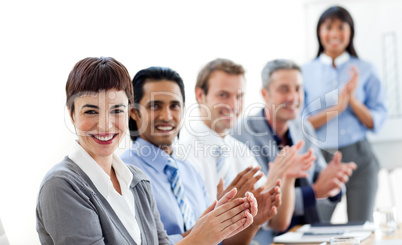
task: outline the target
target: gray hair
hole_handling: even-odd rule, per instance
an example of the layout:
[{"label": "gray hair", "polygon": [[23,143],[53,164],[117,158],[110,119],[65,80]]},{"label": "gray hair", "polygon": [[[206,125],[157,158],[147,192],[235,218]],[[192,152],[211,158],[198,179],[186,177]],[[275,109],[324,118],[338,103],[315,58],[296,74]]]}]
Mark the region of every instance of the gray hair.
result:
[{"label": "gray hair", "polygon": [[264,88],[268,88],[271,82],[272,82],[271,75],[276,71],[285,69],[288,70],[297,70],[301,73],[301,68],[294,62],[290,60],[282,59],[278,59],[270,61],[264,66],[264,67],[261,74],[262,82],[262,84]]}]

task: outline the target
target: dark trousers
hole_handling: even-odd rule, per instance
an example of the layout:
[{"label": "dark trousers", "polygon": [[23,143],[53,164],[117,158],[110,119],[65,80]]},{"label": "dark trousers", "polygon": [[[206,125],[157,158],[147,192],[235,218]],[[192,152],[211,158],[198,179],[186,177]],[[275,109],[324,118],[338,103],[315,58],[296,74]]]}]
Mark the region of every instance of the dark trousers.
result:
[{"label": "dark trousers", "polygon": [[[337,150],[342,153],[342,162],[346,163],[352,161],[356,163],[357,168],[353,173],[346,185],[347,211],[348,219],[349,222],[369,221],[373,221],[373,214],[378,186],[378,181],[379,163],[372,150],[370,143],[366,140],[363,140],[351,145],[337,149],[330,149],[322,150],[323,155],[327,162],[332,161],[333,153]],[[331,218],[333,209],[329,216],[326,214],[324,219]]]}]

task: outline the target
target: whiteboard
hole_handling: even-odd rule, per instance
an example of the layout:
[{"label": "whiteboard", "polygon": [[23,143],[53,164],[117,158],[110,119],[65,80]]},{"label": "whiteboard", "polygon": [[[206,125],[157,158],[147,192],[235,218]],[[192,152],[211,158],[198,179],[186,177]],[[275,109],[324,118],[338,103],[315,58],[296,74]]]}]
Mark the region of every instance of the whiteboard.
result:
[{"label": "whiteboard", "polygon": [[402,1],[396,0],[340,0],[336,1],[324,0],[306,0],[304,5],[305,9],[306,35],[306,61],[312,60],[315,56],[318,49],[318,45],[316,35],[316,25],[321,14],[328,8],[335,5],[341,6],[347,9],[352,16],[355,26],[355,35],[354,42],[356,50],[360,58],[368,61],[374,64],[387,91],[387,104],[389,112],[388,118],[384,125],[378,134],[369,134],[370,141],[379,142],[386,142],[398,140],[402,140],[402,129],[401,131],[402,119],[402,83],[401,79],[402,73],[402,28],[400,23],[402,23]]}]

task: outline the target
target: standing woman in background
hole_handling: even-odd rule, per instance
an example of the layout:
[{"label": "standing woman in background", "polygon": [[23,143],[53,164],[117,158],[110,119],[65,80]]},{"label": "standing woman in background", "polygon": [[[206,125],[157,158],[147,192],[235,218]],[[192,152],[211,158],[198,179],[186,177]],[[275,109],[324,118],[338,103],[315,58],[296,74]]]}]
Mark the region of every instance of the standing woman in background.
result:
[{"label": "standing woman in background", "polygon": [[[42,244],[144,244],[171,244],[165,231],[152,193],[149,179],[140,169],[123,163],[114,152],[125,135],[128,127],[128,111],[133,108],[133,89],[129,73],[123,65],[114,58],[86,58],[78,62],[70,73],[66,85],[67,107],[78,138],[73,144],[70,154],[48,172],[41,183],[36,209],[37,231]],[[254,219],[245,216],[249,209],[256,208],[257,203],[251,203],[245,197],[230,201],[236,194],[235,188],[206,210],[197,221],[190,234],[177,244],[216,244],[249,226]]]},{"label": "standing woman in background", "polygon": [[[302,117],[307,117],[316,130],[319,143],[324,156],[328,163],[332,158],[332,154],[338,149],[343,155],[343,162],[355,162],[358,167],[354,172],[346,186],[348,222],[372,220],[372,214],[375,203],[378,181],[379,164],[367,139],[367,132],[378,132],[386,119],[385,92],[377,73],[371,64],[358,58],[353,43],[355,29],[352,17],[346,9],[335,5],[326,10],[319,19],[317,26],[317,35],[319,46],[317,57],[311,62],[302,67],[305,93],[305,109]],[[330,221],[334,207],[328,212],[324,209],[321,213],[323,221]]]}]

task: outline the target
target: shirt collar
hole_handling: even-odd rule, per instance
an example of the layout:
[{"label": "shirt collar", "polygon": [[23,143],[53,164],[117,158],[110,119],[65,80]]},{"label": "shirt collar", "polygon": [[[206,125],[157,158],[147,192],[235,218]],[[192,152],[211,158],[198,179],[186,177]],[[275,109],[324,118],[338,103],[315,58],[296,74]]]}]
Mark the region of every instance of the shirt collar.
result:
[{"label": "shirt collar", "polygon": [[145,162],[145,163],[158,172],[162,172],[163,173],[165,168],[168,163],[168,160],[171,156],[161,149],[143,139],[139,137],[133,142],[132,149],[133,153],[135,154]]},{"label": "shirt collar", "polygon": [[221,146],[226,144],[230,144],[232,137],[228,134],[223,137],[220,136],[214,131],[210,128],[201,120],[195,122],[193,127],[192,128],[198,136],[201,136],[205,142],[206,145],[216,145]]},{"label": "shirt collar", "polygon": [[[265,121],[267,125],[268,129],[273,137],[277,145],[280,146],[282,144],[282,140],[276,133],[272,128],[268,121],[266,120]],[[284,145],[292,146],[293,145],[293,141],[292,141],[289,128],[288,129],[285,134],[285,141],[286,141]],[[266,117],[265,113],[266,113],[264,109],[262,109],[262,115],[266,118],[265,115]]]},{"label": "shirt collar", "polygon": [[[72,148],[68,157],[78,165],[88,176],[102,195],[106,198],[108,197],[108,192],[109,188],[113,188],[113,185],[110,179],[110,177],[89,154],[77,141],[74,141]],[[119,181],[121,187],[128,188],[132,182],[133,176],[131,172],[128,168],[116,154],[113,154],[113,163],[112,165],[115,171]]]},{"label": "shirt collar", "polygon": [[125,163],[115,154],[113,154],[113,163],[112,165],[118,178],[120,185],[124,184],[127,188],[129,188],[131,184],[133,179],[133,175],[131,171],[130,171]]},{"label": "shirt collar", "polygon": [[[347,62],[350,58],[350,57],[349,53],[345,51],[340,55],[337,57],[336,57],[334,62],[336,66],[342,65],[343,63]],[[332,65],[332,58],[327,55],[323,53],[321,53],[319,57],[322,63],[330,65]]]}]

